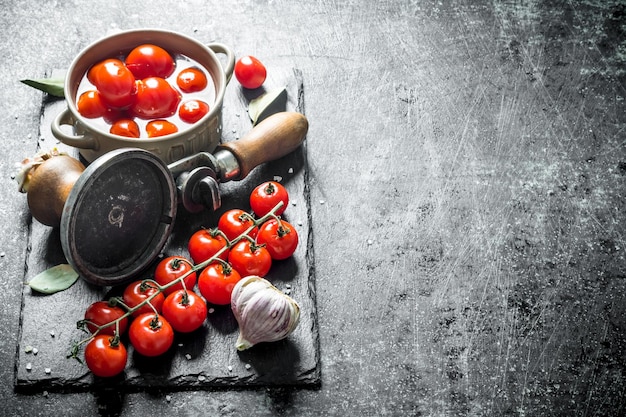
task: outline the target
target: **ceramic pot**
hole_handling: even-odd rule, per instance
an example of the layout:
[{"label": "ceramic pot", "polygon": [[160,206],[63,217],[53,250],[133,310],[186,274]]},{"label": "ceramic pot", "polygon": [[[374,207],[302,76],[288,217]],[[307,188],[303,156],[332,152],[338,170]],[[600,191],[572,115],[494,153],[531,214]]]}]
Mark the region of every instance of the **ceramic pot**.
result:
[{"label": "ceramic pot", "polygon": [[[89,162],[110,151],[121,148],[139,148],[152,152],[167,164],[202,151],[212,152],[221,139],[222,119],[222,104],[226,87],[233,73],[235,58],[231,49],[220,43],[203,44],[182,34],[170,31],[150,29],[139,29],[119,32],[103,38],[91,44],[78,54],[71,64],[65,77],[64,94],[68,107],[56,117],[51,126],[52,134],[64,144],[77,148],[84,159]],[[115,135],[97,126],[94,121],[81,116],[77,109],[77,95],[81,81],[91,66],[105,59],[126,54],[136,47],[148,43],[157,45],[173,55],[180,54],[194,60],[204,68],[212,80],[215,91],[213,103],[209,103],[210,109],[208,113],[191,126],[176,133],[154,138],[131,138]],[[226,57],[221,61],[217,54],[222,54]],[[63,128],[64,124],[71,128]]]}]

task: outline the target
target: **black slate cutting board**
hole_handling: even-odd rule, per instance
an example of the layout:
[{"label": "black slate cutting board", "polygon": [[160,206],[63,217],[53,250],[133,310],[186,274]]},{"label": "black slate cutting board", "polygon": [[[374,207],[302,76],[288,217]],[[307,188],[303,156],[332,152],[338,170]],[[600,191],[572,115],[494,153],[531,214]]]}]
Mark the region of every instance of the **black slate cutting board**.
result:
[{"label": "black slate cutting board", "polygon": [[[297,329],[286,340],[260,344],[244,352],[234,349],[239,327],[229,307],[212,306],[203,327],[191,334],[177,335],[172,348],[163,356],[156,358],[144,358],[129,347],[129,359],[125,372],[117,377],[106,379],[94,377],[85,365],[67,357],[73,343],[87,335],[76,328],[76,322],[81,319],[88,304],[119,292],[120,288],[96,287],[81,279],[68,290],[51,295],[39,295],[24,285],[19,343],[16,353],[15,388],[21,392],[61,391],[66,392],[114,389],[124,392],[156,389],[171,390],[240,388],[259,386],[293,386],[312,387],[320,384],[320,373],[314,273],[305,145],[284,158],[258,167],[243,181],[221,184],[222,208],[216,213],[189,214],[179,205],[174,230],[161,256],[188,255],[186,244],[192,233],[202,227],[215,227],[219,215],[231,207],[249,209],[248,196],[254,187],[264,181],[274,179],[284,184],[289,192],[291,201],[283,217],[296,227],[301,241],[292,259],[274,263],[267,278],[277,287],[287,292],[301,305],[301,320]],[[25,283],[37,274],[57,264],[66,263],[60,243],[59,230],[44,226],[33,219],[24,278]],[[244,91],[233,77],[227,88],[223,108],[223,128],[222,141],[236,140],[253,127],[247,113],[248,102],[263,91]],[[302,72],[289,68],[270,68],[264,87],[268,90],[285,86],[289,97],[285,109],[304,113]],[[65,101],[44,99],[38,147],[46,150],[55,145],[76,155],[76,150],[59,143],[51,134],[50,125],[54,117],[65,108]],[[148,278],[159,259],[137,279]]]}]

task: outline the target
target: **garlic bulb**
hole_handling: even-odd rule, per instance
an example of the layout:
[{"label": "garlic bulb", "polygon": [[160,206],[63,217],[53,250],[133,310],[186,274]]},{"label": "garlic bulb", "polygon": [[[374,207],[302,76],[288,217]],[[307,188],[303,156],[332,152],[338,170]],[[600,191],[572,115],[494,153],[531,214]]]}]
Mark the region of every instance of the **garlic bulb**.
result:
[{"label": "garlic bulb", "polygon": [[231,297],[231,307],[239,326],[239,336],[235,347],[241,351],[249,348],[260,342],[270,342],[285,339],[298,325],[300,314],[300,308],[296,301],[273,286],[269,281],[257,276],[249,276],[240,280],[233,289]]}]

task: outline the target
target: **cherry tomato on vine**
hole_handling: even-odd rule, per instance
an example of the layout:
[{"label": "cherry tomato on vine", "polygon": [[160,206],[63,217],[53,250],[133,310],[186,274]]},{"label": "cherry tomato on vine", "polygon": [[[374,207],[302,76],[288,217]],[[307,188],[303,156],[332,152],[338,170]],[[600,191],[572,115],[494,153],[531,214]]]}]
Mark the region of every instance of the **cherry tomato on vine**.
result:
[{"label": "cherry tomato on vine", "polygon": [[135,138],[140,138],[140,129],[138,125],[134,120],[130,119],[119,119],[113,123],[110,129],[110,133],[120,136]]},{"label": "cherry tomato on vine", "polygon": [[188,333],[194,331],[202,326],[207,316],[207,307],[205,301],[198,295],[194,292],[180,289],[174,292],[166,297],[164,302],[162,315],[170,324],[174,330],[183,333]]},{"label": "cherry tomato on vine", "polygon": [[132,313],[133,318],[145,313],[155,314],[155,310],[160,313],[162,310],[162,306],[164,299],[163,293],[160,293],[154,284],[142,280],[138,280],[129,284],[125,289],[122,296],[124,303],[130,308],[134,308],[156,293],[156,295],[138,309]]},{"label": "cherry tomato on vine", "polygon": [[103,101],[111,107],[120,109],[129,107],[134,102],[137,89],[135,77],[120,59],[111,58],[103,61],[93,66],[88,72],[88,79],[97,89],[100,94]]},{"label": "cherry tomato on vine", "polygon": [[89,118],[96,118],[104,116],[107,112],[108,108],[106,104],[103,101],[100,94],[97,90],[89,90],[82,93],[79,97],[76,104],[78,112],[84,117]]},{"label": "cherry tomato on vine", "polygon": [[178,114],[181,120],[187,123],[194,123],[201,119],[205,115],[209,112],[209,106],[206,102],[199,100],[194,99],[183,102],[179,107]]},{"label": "cherry tomato on vine", "polygon": [[118,339],[111,336],[98,334],[85,346],[84,355],[86,365],[94,375],[101,377],[112,377],[119,374],[125,369],[127,361],[127,351],[125,347]]},{"label": "cherry tomato on vine", "polygon": [[157,120],[153,120],[147,123],[146,127],[146,131],[149,138],[164,136],[178,132],[178,127],[173,123],[166,120],[158,119]]},{"label": "cherry tomato on vine", "polygon": [[[230,209],[223,213],[218,220],[218,228],[227,236],[228,240],[232,241],[254,225],[254,221],[250,214],[241,209]],[[258,227],[254,227],[248,235],[253,238],[255,237],[258,231]]]},{"label": "cherry tomato on vine", "polygon": [[209,259],[219,251],[224,248],[227,248],[218,256],[225,261],[228,259],[228,253],[227,242],[223,236],[215,229],[211,230],[206,229],[202,229],[195,232],[190,238],[188,244],[188,251],[195,264],[199,264]]},{"label": "cherry tomato on vine", "polygon": [[[176,280],[186,274],[190,273],[183,279],[186,289],[192,290],[196,283],[197,276],[196,272],[192,272],[193,266],[190,261],[183,257],[179,256],[171,256],[165,258],[158,263],[155,269],[154,278],[159,285],[164,286]],[[182,283],[179,282],[162,291],[167,296],[178,290],[184,289]]]},{"label": "cherry tomato on vine", "polygon": [[218,305],[226,305],[230,303],[232,291],[237,282],[241,280],[241,276],[238,271],[233,268],[229,265],[221,262],[214,262],[207,266],[200,274],[198,281],[198,289],[204,298],[210,303]]},{"label": "cherry tomato on vine", "polygon": [[150,44],[143,44],[133,49],[127,56],[124,63],[137,79],[142,79],[150,77],[156,77],[167,78],[174,72],[175,66],[175,62],[171,55],[165,50],[158,46]]},{"label": "cherry tomato on vine", "polygon": [[296,229],[290,224],[283,220],[270,219],[260,227],[256,240],[258,244],[264,244],[271,256],[275,260],[282,260],[292,256],[296,249],[298,244],[298,235]]},{"label": "cherry tomato on vine", "polygon": [[[92,323],[87,323],[87,328],[92,334],[97,330],[97,326],[109,325],[101,329],[99,333],[113,336],[117,326],[113,322],[123,316],[125,312],[121,307],[111,305],[106,301],[96,301],[86,308],[84,318]],[[126,330],[128,326],[128,318],[119,319],[119,334],[122,335]]]},{"label": "cherry tomato on vine", "polygon": [[169,322],[162,316],[151,313],[145,313],[134,319],[129,328],[129,338],[132,345],[136,351],[142,355],[150,357],[158,356],[164,353],[170,348],[173,343],[174,337],[173,329]]},{"label": "cherry tomato on vine", "polygon": [[205,74],[201,69],[195,67],[191,67],[183,70],[178,74],[177,79],[177,84],[181,91],[188,93],[197,92],[203,90],[208,84],[208,80]]},{"label": "cherry tomato on vine", "polygon": [[243,277],[251,275],[256,275],[263,278],[269,271],[271,267],[272,261],[271,255],[265,247],[257,245],[247,239],[243,239],[231,248],[229,255],[229,262],[236,271]]},{"label": "cherry tomato on vine", "polygon": [[256,58],[252,56],[245,56],[236,61],[234,71],[235,75],[240,84],[245,88],[250,89],[254,89],[260,87],[265,81],[267,73],[265,66]]},{"label": "cherry tomato on vine", "polygon": [[287,207],[289,200],[289,196],[287,191],[283,185],[275,181],[267,181],[255,187],[250,196],[250,206],[254,213],[261,217],[271,211],[282,200],[283,204],[275,213],[277,216],[282,214]]},{"label": "cherry tomato on vine", "polygon": [[136,82],[136,97],[131,108],[132,113],[138,117],[145,119],[152,119],[169,117],[175,114],[181,99],[181,94],[171,86],[169,82],[163,78],[157,77],[149,77]]}]

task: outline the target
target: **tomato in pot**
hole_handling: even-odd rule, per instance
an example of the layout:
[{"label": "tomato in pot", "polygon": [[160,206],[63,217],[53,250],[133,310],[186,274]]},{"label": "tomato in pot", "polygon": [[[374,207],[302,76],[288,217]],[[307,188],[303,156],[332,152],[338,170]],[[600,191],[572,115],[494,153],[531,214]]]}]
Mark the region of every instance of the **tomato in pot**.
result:
[{"label": "tomato in pot", "polygon": [[200,100],[194,100],[196,99],[183,102],[179,108],[179,112],[178,113],[181,120],[187,123],[194,123],[198,121],[205,115],[209,112],[209,108],[208,104]]},{"label": "tomato in pot", "polygon": [[125,137],[138,138],[140,137],[140,129],[138,124],[134,120],[130,119],[121,119],[116,121],[112,124],[110,129],[110,133]]},{"label": "tomato in pot", "polygon": [[103,101],[100,94],[97,90],[88,90],[81,94],[78,99],[76,104],[78,112],[84,117],[89,118],[94,118],[103,117],[107,113],[108,109],[107,105]]},{"label": "tomato in pot", "polygon": [[176,80],[177,84],[181,91],[188,93],[199,92],[206,88],[208,84],[208,79],[203,71],[196,67],[191,67],[181,71],[178,75]]},{"label": "tomato in pot", "polygon": [[168,81],[163,78],[157,77],[150,77],[137,82],[137,88],[136,97],[130,111],[138,117],[145,119],[165,118],[173,115],[176,113],[181,97],[180,93],[173,88]]},{"label": "tomato in pot", "polygon": [[167,120],[157,119],[159,120],[153,120],[147,123],[146,128],[147,136],[150,138],[158,137],[176,133],[178,132],[178,127],[173,123]]},{"label": "tomato in pot", "polygon": [[[79,84],[75,98],[78,112],[85,117],[94,128],[119,136],[133,138],[154,138],[190,129],[206,115],[215,101],[217,92],[213,80],[207,70],[198,62],[182,54],[171,54],[156,45],[140,45],[124,57],[111,57],[95,64],[88,70]],[[112,126],[120,119],[131,120],[136,123],[125,122],[117,126]],[[139,137],[135,125],[139,127]]]},{"label": "tomato in pot", "polygon": [[142,79],[150,77],[156,77],[167,78],[175,71],[175,62],[171,55],[164,49],[158,46],[151,44],[143,44],[133,49],[127,56],[124,63],[137,79]]},{"label": "tomato in pot", "polygon": [[93,66],[88,73],[88,79],[96,88],[100,94],[104,102],[109,106],[116,109],[124,109],[130,107],[134,102],[136,90],[136,81],[134,76],[121,60],[113,58],[103,61]]}]

